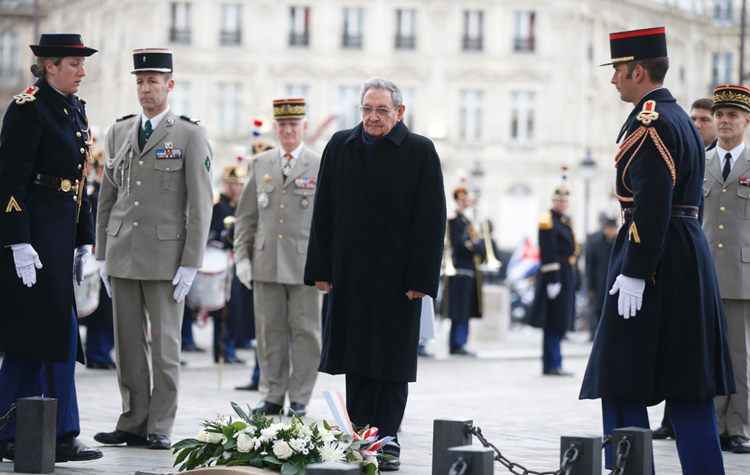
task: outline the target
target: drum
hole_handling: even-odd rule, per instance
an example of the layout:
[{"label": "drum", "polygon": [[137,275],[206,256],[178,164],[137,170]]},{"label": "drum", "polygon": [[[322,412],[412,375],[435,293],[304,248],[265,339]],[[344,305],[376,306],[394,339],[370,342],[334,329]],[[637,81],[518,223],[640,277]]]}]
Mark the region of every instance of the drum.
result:
[{"label": "drum", "polygon": [[78,314],[78,318],[83,318],[89,316],[98,308],[99,304],[100,287],[101,283],[99,275],[99,264],[93,255],[90,254],[84,257],[82,271],[82,281],[79,286],[74,280],[74,290],[76,306]]},{"label": "drum", "polygon": [[211,247],[207,247],[205,251],[202,265],[197,274],[190,290],[187,295],[187,304],[191,309],[196,310],[214,311],[223,308],[227,300],[227,277],[230,266],[230,260],[228,251]]}]

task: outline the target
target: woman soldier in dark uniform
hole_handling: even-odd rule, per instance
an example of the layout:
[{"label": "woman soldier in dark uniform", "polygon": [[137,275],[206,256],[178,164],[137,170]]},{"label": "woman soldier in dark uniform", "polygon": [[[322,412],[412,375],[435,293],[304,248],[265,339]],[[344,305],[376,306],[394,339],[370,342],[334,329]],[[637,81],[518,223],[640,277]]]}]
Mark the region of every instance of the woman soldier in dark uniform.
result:
[{"label": "woman soldier in dark uniform", "polygon": [[[84,60],[97,51],[83,45],[80,34],[43,34],[38,45],[30,46],[37,59],[31,71],[38,79],[34,86],[15,96],[4,117],[0,139],[0,291],[6,307],[0,317],[0,351],[5,353],[0,373],[0,413],[7,413],[18,398],[43,395],[57,399],[57,462],[100,459],[102,452],[84,446],[76,439],[80,432],[74,373],[76,360],[83,362],[79,341],[73,289],[74,266],[79,280],[82,259],[90,250],[93,239],[91,212],[85,192],[84,174],[88,147],[89,132],[84,105],[75,95],[85,74]],[[15,425],[12,421],[0,431],[0,459],[12,457]]]}]

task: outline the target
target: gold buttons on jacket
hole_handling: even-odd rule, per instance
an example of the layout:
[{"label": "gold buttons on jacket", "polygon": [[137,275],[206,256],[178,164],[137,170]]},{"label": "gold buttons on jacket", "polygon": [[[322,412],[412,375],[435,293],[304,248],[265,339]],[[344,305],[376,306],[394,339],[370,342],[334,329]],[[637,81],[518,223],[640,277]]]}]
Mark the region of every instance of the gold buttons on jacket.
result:
[{"label": "gold buttons on jacket", "polygon": [[283,224],[284,222],[283,218],[282,220],[281,218],[279,221],[280,224]]},{"label": "gold buttons on jacket", "polygon": [[85,150],[82,146],[80,149],[80,153],[83,154],[85,153]]},{"label": "gold buttons on jacket", "polygon": [[76,134],[77,137],[80,138],[82,137],[82,135],[80,131],[77,131]]},{"label": "gold buttons on jacket", "polygon": [[279,234],[278,237],[278,239],[283,239],[283,235],[281,234]]},{"label": "gold buttons on jacket", "polygon": [[725,247],[723,245],[723,243],[719,243],[718,242],[717,247],[721,249],[721,248]]},{"label": "gold buttons on jacket", "polygon": [[281,209],[284,209],[285,207],[284,203],[283,205],[282,203],[280,206]]},{"label": "gold buttons on jacket", "polygon": [[82,169],[82,165],[80,164],[79,163],[77,167],[79,169],[77,170],[81,170]]},{"label": "gold buttons on jacket", "polygon": [[137,180],[136,183],[137,186],[141,186],[141,181],[139,180]]},{"label": "gold buttons on jacket", "polygon": [[136,227],[138,227],[139,224],[136,220],[134,223],[133,221],[133,226]]},{"label": "gold buttons on jacket", "polygon": [[725,193],[727,190],[727,188],[722,188],[722,193]]},{"label": "gold buttons on jacket", "polygon": [[722,206],[719,208],[721,212],[727,211],[726,210],[725,206]]},{"label": "gold buttons on jacket", "polygon": [[138,164],[141,165],[143,165],[144,161],[143,163],[143,160],[139,160]]},{"label": "gold buttons on jacket", "polygon": [[722,230],[726,227],[722,224],[719,224],[718,228],[721,230]]},{"label": "gold buttons on jacket", "polygon": [[140,202],[139,204],[139,201],[135,201],[134,204],[135,206],[139,206]]}]

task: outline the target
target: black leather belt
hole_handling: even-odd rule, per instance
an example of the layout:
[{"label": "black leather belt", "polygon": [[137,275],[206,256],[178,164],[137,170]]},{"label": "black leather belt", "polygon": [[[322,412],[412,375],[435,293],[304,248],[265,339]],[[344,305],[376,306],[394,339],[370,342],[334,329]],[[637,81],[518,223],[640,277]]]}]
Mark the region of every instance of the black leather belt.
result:
[{"label": "black leather belt", "polygon": [[[699,208],[695,206],[681,205],[676,205],[672,207],[671,216],[673,218],[698,219],[699,213]],[[632,220],[633,210],[632,208],[626,208],[622,210],[623,219],[627,221]]]},{"label": "black leather belt", "polygon": [[73,179],[57,177],[41,174],[36,174],[33,183],[62,193],[70,193],[75,194],[79,183],[79,179]]}]

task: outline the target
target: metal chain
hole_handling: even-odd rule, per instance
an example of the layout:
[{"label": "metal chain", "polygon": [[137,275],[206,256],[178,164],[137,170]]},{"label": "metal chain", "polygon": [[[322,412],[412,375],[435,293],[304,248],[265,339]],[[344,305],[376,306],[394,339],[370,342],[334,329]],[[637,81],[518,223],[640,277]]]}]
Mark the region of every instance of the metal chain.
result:
[{"label": "metal chain", "polygon": [[7,412],[4,414],[0,416],[0,430],[2,430],[6,425],[10,423],[14,416],[15,411],[16,407],[15,404],[11,404]]},{"label": "metal chain", "polygon": [[623,437],[619,442],[617,446],[616,461],[615,466],[609,475],[620,475],[624,474],[626,466],[632,445],[628,437]]},{"label": "metal chain", "polygon": [[[570,475],[572,469],[579,456],[579,449],[572,443],[564,453],[562,462],[559,470],[541,472],[528,469],[517,463],[512,462],[503,455],[498,448],[484,437],[480,427],[467,424],[466,428],[467,432],[475,436],[484,447],[492,449],[495,453],[495,461],[499,463],[514,475]],[[455,475],[462,475],[457,471]],[[455,461],[451,469],[456,465]]]}]

